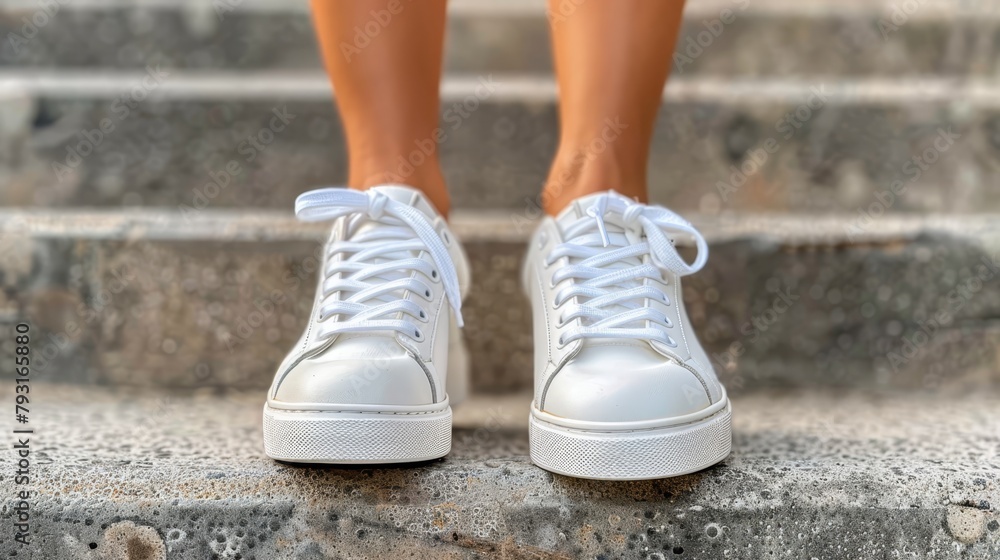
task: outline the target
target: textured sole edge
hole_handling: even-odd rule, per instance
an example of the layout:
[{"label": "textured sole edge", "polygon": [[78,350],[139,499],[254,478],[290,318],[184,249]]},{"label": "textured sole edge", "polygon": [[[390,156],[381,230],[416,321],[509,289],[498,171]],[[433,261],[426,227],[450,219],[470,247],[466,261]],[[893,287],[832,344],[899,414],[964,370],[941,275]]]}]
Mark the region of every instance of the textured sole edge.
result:
[{"label": "textured sole edge", "polygon": [[452,411],[450,407],[438,412],[413,414],[313,411],[294,411],[275,409],[265,405],[263,416],[263,436],[265,453],[275,460],[302,463],[349,464],[386,464],[424,461],[441,458],[450,452],[452,438]]},{"label": "textured sole edge", "polygon": [[559,474],[580,478],[603,480],[639,480],[665,478],[689,474],[706,468],[726,458],[732,448],[731,405],[727,402],[726,407],[714,415],[694,423],[664,428],[631,431],[601,432],[566,428],[540,420],[532,414],[529,419],[530,456],[533,463],[546,470]]}]

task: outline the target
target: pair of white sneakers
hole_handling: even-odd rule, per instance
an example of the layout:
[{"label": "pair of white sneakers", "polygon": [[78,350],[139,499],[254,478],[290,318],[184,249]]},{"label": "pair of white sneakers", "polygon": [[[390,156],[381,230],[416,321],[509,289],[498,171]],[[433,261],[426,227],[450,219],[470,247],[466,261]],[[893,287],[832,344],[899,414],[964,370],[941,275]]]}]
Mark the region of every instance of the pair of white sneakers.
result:
[{"label": "pair of white sneakers", "polygon": [[[730,403],[691,327],[683,304],[680,277],[699,270],[708,257],[705,239],[686,221],[666,208],[642,204],[610,191],[578,198],[556,218],[546,217],[532,236],[521,278],[533,310],[535,388],[530,417],[530,451],[532,462],[546,470],[575,477],[624,480],[669,477],[701,470],[725,458],[731,449]],[[308,328],[277,371],[264,408],[264,442],[267,455],[282,461],[313,463],[399,463],[444,457],[451,449],[452,406],[463,392],[468,362],[460,336],[462,301],[470,286],[467,257],[445,221],[418,190],[400,185],[385,185],[364,191],[330,188],[306,192],[295,201],[300,220],[333,220]],[[698,254],[689,265],[674,249],[674,240],[685,236],[695,242]]]}]

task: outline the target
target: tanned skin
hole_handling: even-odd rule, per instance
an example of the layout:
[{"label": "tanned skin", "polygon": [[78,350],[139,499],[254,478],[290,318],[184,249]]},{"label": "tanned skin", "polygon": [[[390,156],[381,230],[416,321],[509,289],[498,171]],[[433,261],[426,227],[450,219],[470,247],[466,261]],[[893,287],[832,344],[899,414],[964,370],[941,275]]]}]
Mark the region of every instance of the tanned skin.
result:
[{"label": "tanned skin", "polygon": [[[551,215],[558,214],[571,200],[590,193],[612,189],[646,203],[647,199],[647,167],[651,140],[681,20],[684,0],[549,0],[548,11],[560,98],[560,144],[542,192],[543,208]],[[434,137],[439,111],[439,91],[447,0],[312,0],[314,22],[345,130],[349,153],[349,187],[360,189],[395,181],[421,189],[441,213],[447,214],[451,205],[436,151],[415,164],[407,159],[418,143]],[[379,25],[379,32],[362,46],[357,44],[358,29]],[[373,12],[389,23],[379,23]]]}]

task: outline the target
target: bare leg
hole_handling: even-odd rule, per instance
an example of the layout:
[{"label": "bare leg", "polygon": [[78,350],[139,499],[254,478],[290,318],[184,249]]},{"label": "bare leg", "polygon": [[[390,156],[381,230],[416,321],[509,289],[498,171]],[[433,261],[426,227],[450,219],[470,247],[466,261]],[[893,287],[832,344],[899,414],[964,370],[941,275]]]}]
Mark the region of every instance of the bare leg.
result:
[{"label": "bare leg", "polygon": [[543,206],[549,214],[556,214],[575,198],[594,192],[612,189],[645,202],[647,198],[647,165],[651,139],[681,20],[684,0],[578,0],[566,14],[560,12],[565,0],[549,0],[555,62],[560,93],[560,144],[543,192]]},{"label": "bare leg", "polygon": [[[349,151],[349,187],[363,189],[388,182],[399,182],[422,190],[440,211],[447,216],[450,202],[439,163],[434,132],[438,125],[440,75],[447,0],[421,0],[414,2],[399,0],[312,0],[313,19],[344,127]],[[434,147],[430,156],[420,149],[420,145]]]}]

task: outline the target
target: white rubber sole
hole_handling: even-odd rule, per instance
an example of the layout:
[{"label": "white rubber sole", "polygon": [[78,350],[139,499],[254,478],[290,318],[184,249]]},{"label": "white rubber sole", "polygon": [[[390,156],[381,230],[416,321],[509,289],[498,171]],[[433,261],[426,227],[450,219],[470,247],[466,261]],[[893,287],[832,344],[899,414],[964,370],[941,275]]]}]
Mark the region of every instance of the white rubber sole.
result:
[{"label": "white rubber sole", "polygon": [[707,417],[682,424],[633,430],[623,423],[620,429],[610,429],[604,424],[600,431],[568,427],[551,422],[554,418],[540,411],[533,405],[530,417],[530,454],[533,464],[552,472],[579,478],[606,480],[638,480],[664,478],[696,472],[719,462],[729,455],[732,446],[731,423],[731,406],[727,400],[722,409]]},{"label": "white rubber sole", "polygon": [[414,462],[440,458],[451,450],[452,412],[450,405],[439,411],[414,413],[398,412],[294,411],[273,408],[265,404],[263,426],[265,453],[273,459],[290,462],[341,464],[377,464]]}]

